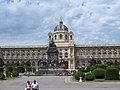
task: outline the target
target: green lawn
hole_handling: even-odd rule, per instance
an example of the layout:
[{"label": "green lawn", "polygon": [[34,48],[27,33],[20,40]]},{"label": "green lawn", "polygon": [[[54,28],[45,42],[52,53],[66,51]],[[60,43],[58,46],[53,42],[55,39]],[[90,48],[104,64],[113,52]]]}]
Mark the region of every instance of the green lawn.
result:
[{"label": "green lawn", "polygon": [[120,80],[110,80],[100,79],[96,79],[92,82],[120,82]]}]

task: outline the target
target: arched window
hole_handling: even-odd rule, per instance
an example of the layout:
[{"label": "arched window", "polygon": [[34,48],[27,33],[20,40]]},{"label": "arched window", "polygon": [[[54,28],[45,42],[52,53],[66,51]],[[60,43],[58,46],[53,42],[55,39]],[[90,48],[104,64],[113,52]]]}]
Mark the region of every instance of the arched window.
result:
[{"label": "arched window", "polygon": [[85,61],[82,61],[82,65],[85,66]]},{"label": "arched window", "polygon": [[105,54],[106,54],[106,52],[102,53]]},{"label": "arched window", "polygon": [[62,35],[61,33],[59,36],[59,37],[61,40],[63,36]]},{"label": "arched window", "polygon": [[25,64],[25,62],[23,60],[21,63],[21,66],[24,66]]},{"label": "arched window", "polygon": [[20,64],[18,60],[15,64],[15,65],[19,66]]},{"label": "arched window", "polygon": [[35,66],[35,62],[33,60],[32,65],[33,66]]},{"label": "arched window", "polygon": [[7,64],[9,64],[9,61],[7,61]]},{"label": "arched window", "polygon": [[14,64],[14,61],[12,61],[12,64]]},{"label": "arched window", "polygon": [[112,52],[107,53],[110,54],[112,54]]},{"label": "arched window", "polygon": [[68,36],[66,34],[65,37],[66,41],[68,38]]},{"label": "arched window", "polygon": [[49,41],[51,38],[51,36],[49,36]]},{"label": "arched window", "polygon": [[55,39],[56,41],[57,37],[55,34]]},{"label": "arched window", "polygon": [[69,57],[68,56],[68,53],[65,53],[65,58]]},{"label": "arched window", "polygon": [[70,35],[70,40],[72,40],[72,35]]}]

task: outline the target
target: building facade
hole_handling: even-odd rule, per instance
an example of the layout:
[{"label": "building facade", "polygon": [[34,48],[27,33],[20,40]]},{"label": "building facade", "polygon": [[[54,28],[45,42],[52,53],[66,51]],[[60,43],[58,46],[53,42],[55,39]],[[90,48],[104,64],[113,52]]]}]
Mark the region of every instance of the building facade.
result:
[{"label": "building facade", "polygon": [[103,64],[108,62],[109,61],[120,61],[120,45],[115,44],[111,45],[104,45],[106,44],[100,45],[101,44],[95,45],[78,45],[74,44],[74,36],[73,32],[69,31],[69,29],[64,25],[62,19],[57,26],[55,28],[53,32],[49,32],[48,35],[48,45],[44,46],[0,46],[0,58],[2,58],[5,64],[13,64],[21,65],[27,62],[28,61],[30,61],[32,67],[35,68],[39,70],[41,66],[40,62],[48,59],[47,51],[49,46],[49,42],[50,43],[52,39],[56,45],[58,52],[59,50],[58,59],[64,59],[67,63],[68,69],[73,69],[84,66],[85,67],[90,65],[91,60],[93,60],[93,59],[98,63],[103,63]]}]

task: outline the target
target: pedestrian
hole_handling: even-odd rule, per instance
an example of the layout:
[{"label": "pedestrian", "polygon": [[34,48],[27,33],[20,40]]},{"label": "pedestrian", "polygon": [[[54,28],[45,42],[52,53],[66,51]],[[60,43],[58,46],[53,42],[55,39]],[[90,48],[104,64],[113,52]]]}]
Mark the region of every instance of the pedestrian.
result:
[{"label": "pedestrian", "polygon": [[31,84],[30,81],[27,81],[25,90],[32,90]]},{"label": "pedestrian", "polygon": [[32,86],[32,90],[39,90],[39,86],[36,80],[34,80],[31,86]]}]

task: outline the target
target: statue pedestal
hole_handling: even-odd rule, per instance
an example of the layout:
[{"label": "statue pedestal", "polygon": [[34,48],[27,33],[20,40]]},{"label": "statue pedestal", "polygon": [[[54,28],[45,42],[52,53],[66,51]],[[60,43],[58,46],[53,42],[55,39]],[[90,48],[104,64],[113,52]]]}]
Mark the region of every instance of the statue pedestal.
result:
[{"label": "statue pedestal", "polygon": [[82,78],[81,76],[79,82],[82,82]]}]

